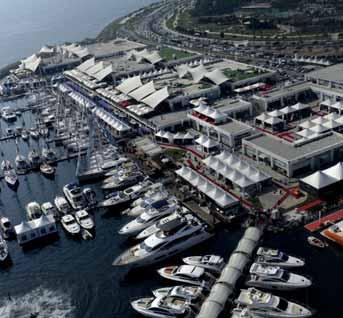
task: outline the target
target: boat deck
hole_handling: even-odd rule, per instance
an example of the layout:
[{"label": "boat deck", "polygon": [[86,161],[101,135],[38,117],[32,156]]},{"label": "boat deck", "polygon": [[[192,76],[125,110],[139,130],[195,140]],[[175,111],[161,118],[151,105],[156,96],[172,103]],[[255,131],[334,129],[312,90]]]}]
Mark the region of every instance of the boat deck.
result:
[{"label": "boat deck", "polygon": [[318,230],[322,227],[323,223],[328,221],[332,222],[336,222],[342,219],[343,219],[343,209],[338,211],[337,211],[321,218],[317,220],[306,225],[305,224],[305,229],[306,229],[311,232],[314,232]]}]

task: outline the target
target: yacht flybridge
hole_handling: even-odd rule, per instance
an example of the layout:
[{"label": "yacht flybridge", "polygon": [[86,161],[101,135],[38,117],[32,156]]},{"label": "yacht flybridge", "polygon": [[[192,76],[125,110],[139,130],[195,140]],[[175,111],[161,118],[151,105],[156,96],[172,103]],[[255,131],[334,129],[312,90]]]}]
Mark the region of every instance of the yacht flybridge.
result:
[{"label": "yacht flybridge", "polygon": [[197,266],[202,267],[212,272],[216,273],[220,273],[224,267],[225,265],[224,259],[220,256],[216,255],[205,255],[203,256],[193,256],[184,258],[183,260],[185,264]]},{"label": "yacht flybridge", "polygon": [[114,266],[123,265],[129,265],[132,267],[137,267],[144,266],[161,261],[171,256],[181,252],[210,238],[213,234],[208,229],[207,225],[203,224],[200,220],[195,217],[184,222],[179,220],[162,228],[158,231],[147,238],[141,243],[129,249],[118,257],[113,264]]},{"label": "yacht flybridge", "polygon": [[305,261],[301,259],[293,256],[288,255],[285,253],[276,249],[273,249],[264,247],[260,247],[257,251],[257,257],[255,261],[255,262],[261,264],[278,266],[283,267],[300,267],[305,265]]},{"label": "yacht flybridge", "polygon": [[63,187],[63,192],[66,198],[69,202],[73,209],[78,210],[83,209],[84,207],[84,200],[81,189],[75,183],[71,183],[66,185]]},{"label": "yacht flybridge", "polygon": [[155,297],[163,297],[168,296],[182,298],[182,299],[186,299],[192,303],[196,303],[200,301],[204,300],[205,297],[203,288],[198,286],[188,286],[184,285],[184,286],[180,285],[180,286],[165,287],[154,290],[152,292]]},{"label": "yacht flybridge", "polygon": [[312,312],[308,309],[301,305],[288,301],[281,297],[266,293],[254,288],[250,288],[246,290],[241,290],[239,297],[234,301],[238,304],[249,308],[250,312],[260,317],[277,318],[304,318],[312,316]]},{"label": "yacht flybridge", "polygon": [[268,289],[287,290],[292,290],[300,288],[305,288],[311,286],[311,280],[303,276],[297,274],[291,273],[277,266],[264,265],[255,263],[253,263],[250,269],[250,275],[246,283],[249,287],[250,286]]}]

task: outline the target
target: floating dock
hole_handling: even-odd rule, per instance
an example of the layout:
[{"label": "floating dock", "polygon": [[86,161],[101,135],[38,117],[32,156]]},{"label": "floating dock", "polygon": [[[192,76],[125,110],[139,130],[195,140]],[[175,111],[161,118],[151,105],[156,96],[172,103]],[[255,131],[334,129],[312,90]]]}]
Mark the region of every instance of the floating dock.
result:
[{"label": "floating dock", "polygon": [[305,226],[305,227],[308,231],[313,232],[318,230],[322,227],[325,222],[335,222],[339,221],[343,219],[343,209],[338,211],[337,211],[321,218],[313,222],[306,225]]}]

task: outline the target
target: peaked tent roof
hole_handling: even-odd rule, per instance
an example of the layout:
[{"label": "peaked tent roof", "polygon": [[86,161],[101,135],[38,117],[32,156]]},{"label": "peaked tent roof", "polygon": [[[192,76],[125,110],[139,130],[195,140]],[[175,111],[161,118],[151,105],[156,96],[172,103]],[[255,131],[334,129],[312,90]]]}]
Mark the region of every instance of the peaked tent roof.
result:
[{"label": "peaked tent roof", "polygon": [[155,108],[161,103],[167,99],[170,95],[169,94],[168,87],[164,87],[159,90],[156,91],[152,94],[142,100],[142,104],[143,103],[153,108]]},{"label": "peaked tent roof", "polygon": [[329,168],[322,171],[323,173],[340,181],[343,180],[343,163],[341,162],[340,162],[335,165]]},{"label": "peaked tent roof", "polygon": [[116,87],[116,89],[125,94],[128,94],[139,87],[140,87],[144,84],[142,84],[140,76],[134,76],[136,77],[129,78],[125,80],[120,84]]},{"label": "peaked tent roof", "polygon": [[151,81],[128,94],[132,97],[137,101],[141,101],[143,99],[156,91],[153,81]]},{"label": "peaked tent roof", "polygon": [[77,67],[78,70],[82,72],[87,72],[85,71],[91,68],[91,67],[95,65],[95,58],[93,57],[89,59],[84,62]]},{"label": "peaked tent roof", "polygon": [[300,180],[303,182],[313,187],[314,188],[319,190],[334,183],[338,181],[334,178],[326,174],[321,171],[317,171],[309,176],[302,179]]}]

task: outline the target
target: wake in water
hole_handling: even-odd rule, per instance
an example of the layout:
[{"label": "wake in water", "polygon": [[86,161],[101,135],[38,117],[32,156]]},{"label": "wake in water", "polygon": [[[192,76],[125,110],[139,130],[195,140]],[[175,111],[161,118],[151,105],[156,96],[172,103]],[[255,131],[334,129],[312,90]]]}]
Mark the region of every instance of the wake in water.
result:
[{"label": "wake in water", "polygon": [[74,317],[73,312],[74,308],[71,302],[71,296],[66,292],[52,291],[54,290],[46,289],[41,287],[21,296],[9,296],[8,299],[4,299],[0,300],[0,317],[4,318],[69,318]]}]

